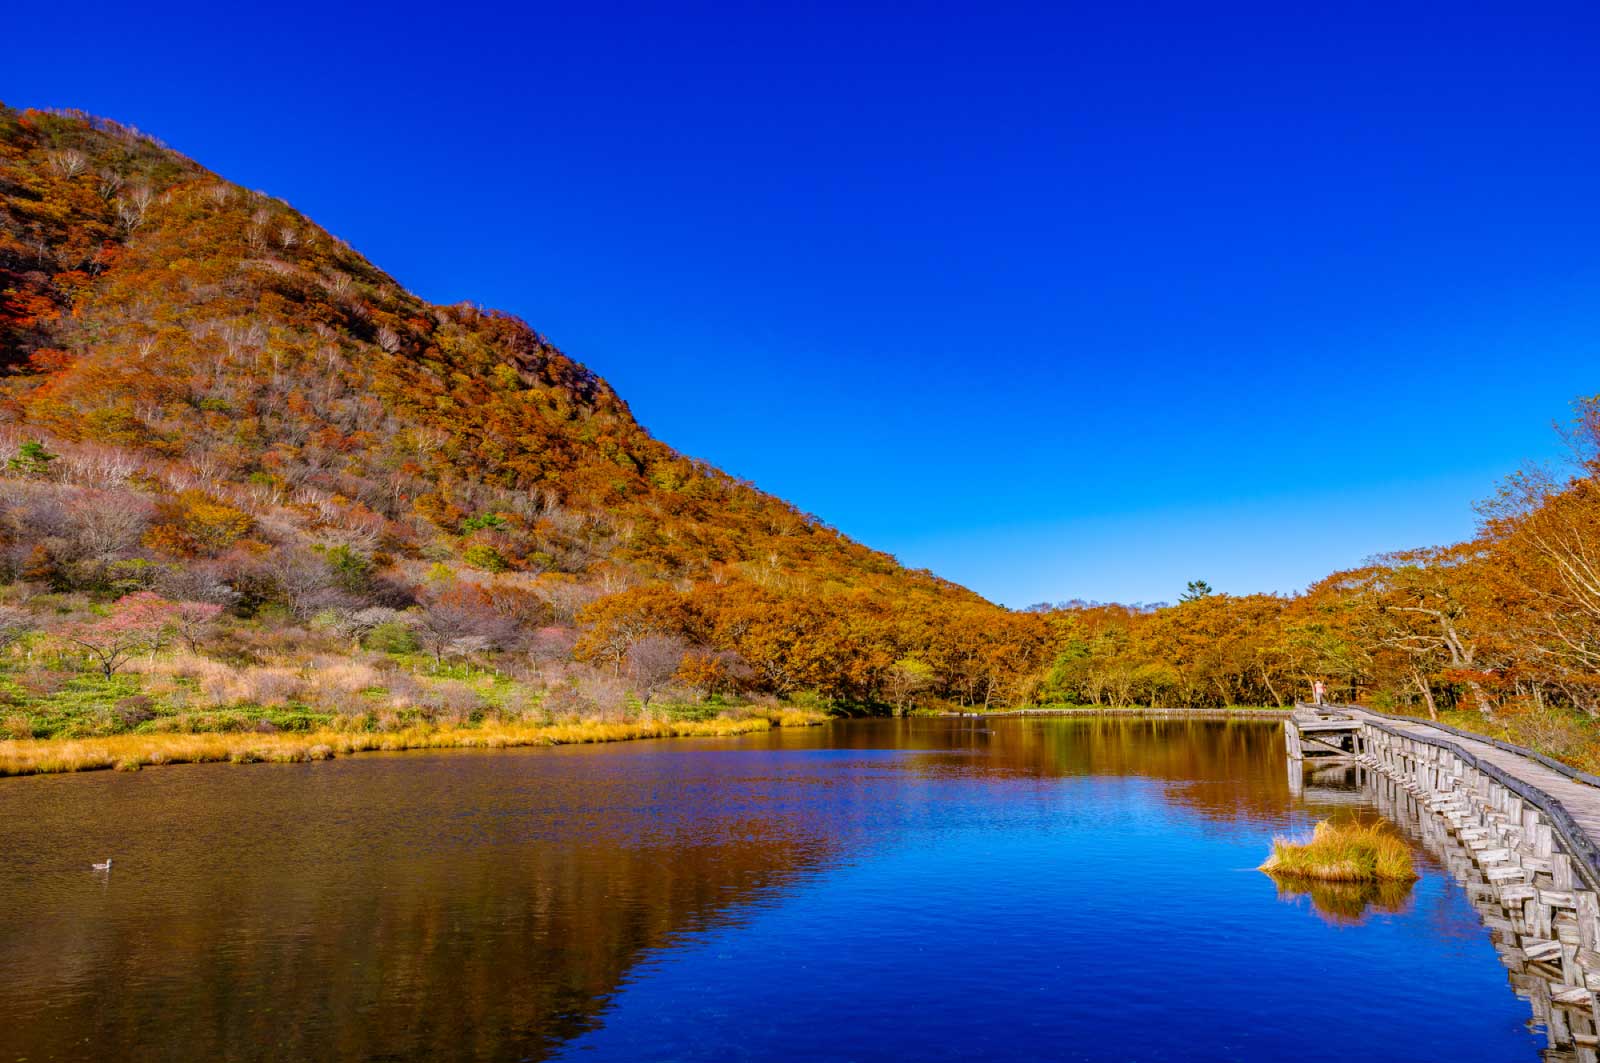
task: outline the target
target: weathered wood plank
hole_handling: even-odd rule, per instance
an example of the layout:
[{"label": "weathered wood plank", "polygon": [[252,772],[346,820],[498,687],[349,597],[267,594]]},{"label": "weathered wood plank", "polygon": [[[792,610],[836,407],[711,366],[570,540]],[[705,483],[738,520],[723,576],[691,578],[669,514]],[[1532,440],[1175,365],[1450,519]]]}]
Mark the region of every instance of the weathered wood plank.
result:
[{"label": "weathered wood plank", "polygon": [[1331,732],[1352,732],[1360,726],[1353,721],[1338,721],[1316,722],[1296,720],[1294,722],[1297,728],[1304,733]]}]

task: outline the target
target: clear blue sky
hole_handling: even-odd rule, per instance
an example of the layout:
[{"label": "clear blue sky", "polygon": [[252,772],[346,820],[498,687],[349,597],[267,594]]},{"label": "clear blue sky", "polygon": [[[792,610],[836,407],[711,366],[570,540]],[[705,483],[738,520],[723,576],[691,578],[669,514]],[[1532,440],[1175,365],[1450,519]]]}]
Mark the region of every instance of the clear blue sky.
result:
[{"label": "clear blue sky", "polygon": [[853,535],[1013,606],[1047,598],[1172,599],[1193,576],[1232,592],[1296,589],[1373,551],[1466,537],[1475,500],[1523,459],[1556,452],[1551,426],[1574,396],[1600,391],[1600,11],[1592,2],[1550,5],[1399,4],[805,5],[458,4],[351,9],[346,5],[27,5],[9,15],[0,97],[13,106],[74,106],[139,125],[229,178],[287,199],[432,301],[470,300],[513,310],[610,380],[657,437],[794,501]]}]

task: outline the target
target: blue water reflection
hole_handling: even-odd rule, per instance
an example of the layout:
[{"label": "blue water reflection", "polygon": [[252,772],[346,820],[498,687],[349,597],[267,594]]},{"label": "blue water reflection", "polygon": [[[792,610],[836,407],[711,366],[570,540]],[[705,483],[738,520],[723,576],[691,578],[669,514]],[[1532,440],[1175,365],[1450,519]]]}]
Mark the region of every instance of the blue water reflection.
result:
[{"label": "blue water reflection", "polygon": [[[1464,894],[1419,851],[1422,879],[1397,897],[1317,901],[1284,893],[1257,871],[1273,835],[1361,807],[1357,793],[1290,794],[1278,729],[1271,724],[1061,720],[863,721],[728,740],[680,740],[544,750],[370,755],[311,765],[208,766],[0,781],[0,1059],[465,1060],[1273,1060],[1327,1057],[1502,1062],[1538,1058],[1541,1043]],[[85,870],[108,853],[118,858],[109,878]]]}]

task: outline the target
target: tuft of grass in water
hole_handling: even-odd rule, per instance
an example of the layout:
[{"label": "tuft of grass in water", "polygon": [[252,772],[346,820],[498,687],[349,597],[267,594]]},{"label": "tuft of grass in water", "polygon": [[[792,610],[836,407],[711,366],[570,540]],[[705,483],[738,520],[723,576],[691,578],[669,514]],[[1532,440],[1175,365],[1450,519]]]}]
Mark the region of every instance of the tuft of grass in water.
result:
[{"label": "tuft of grass in water", "polygon": [[1309,841],[1275,837],[1273,853],[1259,868],[1272,875],[1295,879],[1352,883],[1414,880],[1416,876],[1409,845],[1378,823],[1335,823],[1323,821],[1317,823]]},{"label": "tuft of grass in water", "polygon": [[147,765],[212,762],[253,763],[288,763],[314,761],[363,751],[452,748],[501,748],[606,742],[645,738],[729,736],[766,731],[773,727],[820,725],[826,718],[822,713],[782,708],[735,718],[623,722],[577,721],[566,723],[485,723],[476,726],[418,725],[391,731],[337,731],[322,729],[301,732],[257,733],[133,733],[81,739],[17,739],[0,742],[0,776],[109,769],[136,771]]}]

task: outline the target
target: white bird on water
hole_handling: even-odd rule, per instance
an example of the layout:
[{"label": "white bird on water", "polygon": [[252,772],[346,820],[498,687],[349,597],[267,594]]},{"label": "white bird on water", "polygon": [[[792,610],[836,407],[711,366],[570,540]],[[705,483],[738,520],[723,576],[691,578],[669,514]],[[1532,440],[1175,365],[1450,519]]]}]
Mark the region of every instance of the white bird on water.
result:
[{"label": "white bird on water", "polygon": [[103,863],[99,862],[92,864],[92,869],[99,871],[109,871],[112,867],[112,858],[108,858]]}]

